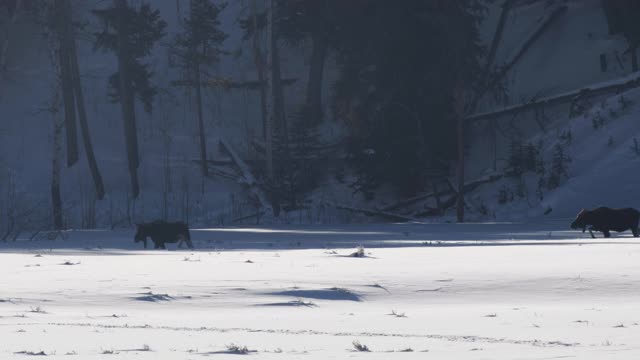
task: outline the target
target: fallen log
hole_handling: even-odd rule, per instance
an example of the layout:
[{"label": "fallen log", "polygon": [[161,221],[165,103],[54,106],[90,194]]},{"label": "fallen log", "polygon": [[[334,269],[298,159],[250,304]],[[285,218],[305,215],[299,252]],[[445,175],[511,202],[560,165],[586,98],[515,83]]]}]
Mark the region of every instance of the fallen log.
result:
[{"label": "fallen log", "polygon": [[[221,159],[207,159],[206,162],[208,166],[218,166],[222,167],[235,166],[235,164],[233,160],[229,159],[223,159],[225,158]],[[248,159],[244,159],[244,162],[248,164],[252,164],[260,162],[258,160]],[[191,161],[196,164],[200,165],[202,160],[198,159],[192,159]]]},{"label": "fallen log", "polygon": [[244,216],[230,220],[234,223],[242,221],[247,220],[254,218],[259,218],[265,215],[265,211],[261,211],[250,215]]},{"label": "fallen log", "polygon": [[222,151],[226,153],[231,159],[240,172],[241,174],[241,178],[238,182],[248,187],[250,191],[258,201],[261,208],[266,209],[271,209],[268,199],[264,191],[260,187],[258,182],[252,173],[249,167],[244,160],[240,157],[226,140],[220,139],[219,141]]},{"label": "fallen log", "polygon": [[640,78],[637,74],[633,77],[627,77],[614,81],[579,89],[561,94],[542,98],[532,101],[511,106],[498,110],[480,113],[475,114],[467,117],[466,121],[472,122],[489,119],[521,112],[526,110],[533,109],[543,106],[551,106],[571,102],[580,99],[585,99],[610,94],[612,93],[617,94],[635,88],[640,87]]},{"label": "fallen log", "polygon": [[344,210],[352,212],[359,213],[369,216],[376,216],[387,219],[395,221],[406,222],[417,222],[421,220],[413,217],[382,211],[370,209],[358,208],[345,205],[330,203],[325,203],[328,205],[340,210]]},{"label": "fallen log", "polygon": [[424,217],[440,216],[444,214],[447,210],[455,205],[457,200],[457,195],[453,195],[441,203],[439,208],[435,209],[436,208],[428,208],[425,210],[414,214],[414,216],[419,218]]},{"label": "fallen log", "polygon": [[[421,201],[437,196],[448,195],[454,193],[451,188],[450,189],[433,192],[416,196],[385,207],[380,209],[380,211],[386,212],[409,206]],[[504,174],[494,174],[466,183],[464,187],[465,192],[473,191],[479,186],[488,183],[494,182],[504,177]]]},{"label": "fallen log", "polygon": [[401,208],[409,206],[421,201],[428,199],[432,197],[440,196],[449,194],[452,192],[447,189],[420,195],[407,199],[401,201],[391,205],[381,208],[380,211],[392,211]]},{"label": "fallen log", "polygon": [[[453,198],[457,199],[459,195],[458,196],[459,192],[458,190],[454,184],[453,180],[447,178],[447,182],[450,189],[454,196]],[[463,189],[463,199],[465,208],[469,210],[473,209],[473,207],[464,195],[467,191],[466,189]],[[472,191],[473,190],[468,190],[468,191]]]},{"label": "fallen log", "polygon": [[237,182],[238,182],[238,176],[232,173],[231,173],[221,170],[213,168],[208,168],[210,174],[208,176],[212,178],[216,176]]},{"label": "fallen log", "polygon": [[[262,82],[258,80],[240,81],[222,77],[213,77],[200,82],[200,86],[215,88],[220,88],[226,90],[240,89],[255,90],[259,90],[265,82]],[[180,79],[178,80],[174,80],[170,82],[170,86],[183,87],[191,87],[195,86],[196,82],[189,80]],[[295,84],[297,82],[297,78],[287,78],[282,80],[283,85],[288,86]]]},{"label": "fallen log", "polygon": [[[291,156],[294,158],[300,160],[313,160],[330,158],[341,159],[347,159],[348,155],[335,155],[343,149],[343,143],[337,143],[333,144],[316,145],[304,150],[309,151],[312,155],[302,157],[300,156]],[[261,154],[265,154],[266,148],[264,142],[254,139],[251,142],[252,147],[256,152]],[[290,150],[294,153],[298,151],[299,147],[294,144],[290,144]]]}]

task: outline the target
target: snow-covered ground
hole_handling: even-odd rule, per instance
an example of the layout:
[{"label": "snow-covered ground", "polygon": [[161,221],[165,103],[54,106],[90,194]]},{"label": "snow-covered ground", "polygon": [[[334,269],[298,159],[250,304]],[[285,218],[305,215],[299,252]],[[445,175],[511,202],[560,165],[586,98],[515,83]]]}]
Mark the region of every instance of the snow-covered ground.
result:
[{"label": "snow-covered ground", "polygon": [[[247,346],[249,357],[269,359],[415,358],[454,359],[632,359],[640,357],[640,290],[640,241],[622,233],[611,239],[587,239],[583,234],[567,230],[569,220],[533,224],[422,224],[295,227],[193,230],[196,251],[143,251],[133,242],[131,232],[92,231],[67,233],[64,239],[0,243],[0,358],[28,358],[30,354],[46,354],[46,358],[82,358],[171,359],[238,358],[229,345]],[[365,247],[366,258],[348,257],[360,245]],[[370,352],[354,352],[354,340],[369,348]]]}]

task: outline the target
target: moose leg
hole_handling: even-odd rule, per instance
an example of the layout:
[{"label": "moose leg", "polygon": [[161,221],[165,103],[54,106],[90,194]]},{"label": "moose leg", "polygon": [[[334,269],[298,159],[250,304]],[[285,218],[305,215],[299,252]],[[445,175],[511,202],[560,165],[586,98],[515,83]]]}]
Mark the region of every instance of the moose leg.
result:
[{"label": "moose leg", "polygon": [[638,228],[639,227],[636,227],[631,229],[634,237],[640,237],[640,232]]},{"label": "moose leg", "polygon": [[589,229],[589,232],[590,234],[593,239],[597,239],[596,238],[595,234],[594,234],[592,229]]},{"label": "moose leg", "polygon": [[181,250],[184,240],[184,236],[180,234],[177,238],[178,238],[178,248],[180,248]]},{"label": "moose leg", "polygon": [[610,231],[608,230],[603,230],[604,237],[606,238],[610,238],[611,236]]},{"label": "moose leg", "polygon": [[193,249],[194,247],[189,235],[187,234],[179,234],[178,236],[179,242],[178,247],[181,248],[182,248],[182,244],[184,243],[186,244],[188,248]]}]

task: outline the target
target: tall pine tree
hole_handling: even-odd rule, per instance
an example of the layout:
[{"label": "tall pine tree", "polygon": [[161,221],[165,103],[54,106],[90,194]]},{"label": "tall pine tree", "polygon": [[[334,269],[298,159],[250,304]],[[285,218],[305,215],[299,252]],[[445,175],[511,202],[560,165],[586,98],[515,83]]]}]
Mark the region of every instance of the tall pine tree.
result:
[{"label": "tall pine tree", "polygon": [[447,174],[462,148],[458,146],[459,139],[460,128],[458,120],[461,115],[465,95],[475,89],[481,69],[480,59],[484,50],[480,43],[478,25],[484,14],[484,0],[409,0],[398,2],[379,0],[355,0],[342,2],[340,11],[335,11],[337,27],[336,45],[341,74],[334,88],[334,109],[337,117],[348,121],[351,151],[356,164],[371,164],[360,168],[361,178],[370,182],[367,188],[381,184],[391,184],[403,195],[410,195],[424,189],[434,172]]},{"label": "tall pine tree", "polygon": [[303,114],[309,126],[317,125],[323,119],[323,108],[322,93],[325,64],[330,48],[336,41],[335,37],[337,33],[336,12],[341,10],[340,6],[345,1],[337,0],[285,0],[278,2],[278,10],[280,14],[278,25],[282,38],[292,45],[297,45],[308,42],[311,50],[309,61],[305,106]]},{"label": "tall pine tree", "polygon": [[191,0],[189,17],[183,20],[183,31],[175,37],[174,54],[177,58],[179,64],[184,70],[188,78],[187,84],[195,90],[199,135],[199,141],[202,175],[208,176],[206,133],[203,116],[202,100],[202,79],[207,77],[206,72],[207,68],[219,62],[221,56],[224,52],[221,47],[227,36],[220,28],[219,14],[226,8],[226,3],[216,3],[211,0]]},{"label": "tall pine tree", "polygon": [[151,112],[154,97],[158,91],[151,83],[152,72],[143,60],[149,56],[154,46],[165,34],[166,22],[160,18],[160,14],[158,10],[153,9],[149,3],[144,2],[138,7],[131,7],[126,0],[115,0],[111,7],[104,9],[93,10],[93,12],[104,24],[103,30],[95,34],[96,38],[95,44],[96,48],[115,53],[118,58],[118,71],[109,77],[110,95],[113,101],[121,103],[124,125],[124,131],[129,171],[131,179],[133,199],[137,198],[140,190],[137,172],[139,165],[139,159],[137,133],[135,114],[135,98],[140,99],[146,112]]},{"label": "tall pine tree", "polygon": [[[305,103],[303,114],[307,126],[314,126],[319,124],[323,117],[323,107],[322,92],[324,76],[325,64],[330,49],[335,42],[336,30],[337,26],[335,12],[341,11],[345,1],[335,0],[279,0],[274,2],[274,8],[277,15],[274,25],[280,39],[292,47],[309,46],[311,51],[308,71]],[[245,32],[245,39],[253,37],[264,27],[268,25],[267,10],[240,20],[241,26]]]}]

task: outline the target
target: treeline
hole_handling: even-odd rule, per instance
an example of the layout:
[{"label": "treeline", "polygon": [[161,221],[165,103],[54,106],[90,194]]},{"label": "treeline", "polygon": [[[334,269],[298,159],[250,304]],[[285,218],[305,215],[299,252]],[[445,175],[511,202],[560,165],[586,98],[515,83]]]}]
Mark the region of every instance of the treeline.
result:
[{"label": "treeline", "polygon": [[[448,1],[432,0],[410,0],[399,2],[380,0],[293,0],[271,2],[272,7],[241,22],[248,40],[257,31],[273,22],[272,35],[289,47],[305,43],[311,51],[306,84],[306,99],[299,112],[289,117],[289,134],[277,133],[279,139],[295,136],[282,142],[294,149],[300,149],[314,140],[313,129],[329,116],[346,123],[349,170],[355,174],[351,181],[337,174],[340,180],[348,181],[353,189],[371,199],[382,185],[390,185],[402,196],[409,196],[431,187],[432,181],[448,176],[455,165],[462,162],[464,134],[462,119],[481,86],[484,50],[479,38],[478,26],[486,14],[487,1],[477,0]],[[290,151],[275,152],[290,167],[281,169],[283,175],[277,183],[279,199],[295,207],[297,194],[313,186],[318,169],[299,170],[305,166],[291,156]],[[323,71],[329,55],[336,58],[339,69],[339,80],[332,85],[331,99],[322,99]],[[323,102],[329,102],[332,114],[323,114]],[[461,184],[465,174],[459,173]]]},{"label": "treeline", "polygon": [[[479,39],[478,26],[485,16],[489,0],[349,0],[248,0],[237,23],[244,36],[244,46],[255,64],[258,76],[256,83],[230,84],[259,90],[261,122],[259,145],[261,160],[252,164],[252,169],[267,194],[275,215],[281,210],[296,208],[323,176],[334,176],[371,200],[381,186],[392,186],[400,196],[413,195],[431,187],[434,181],[447,177],[457,168],[458,185],[464,184],[464,116],[471,108],[486,79],[484,49]],[[80,2],[61,0],[37,2],[10,0],[3,4],[11,16],[21,11],[33,14],[42,25],[50,46],[51,62],[59,80],[51,102],[54,144],[51,184],[52,222],[56,228],[63,228],[60,175],[63,162],[69,167],[77,163],[82,147],[98,200],[110,191],[105,185],[92,147],[90,123],[85,108],[76,44],[80,31],[91,34],[95,49],[117,59],[117,69],[108,79],[110,99],[121,107],[125,152],[132,199],[141,192],[138,172],[141,160],[138,144],[137,109],[151,113],[159,91],[148,59],[161,42],[167,45],[173,64],[183,74],[177,85],[189,87],[195,95],[199,161],[203,178],[210,176],[204,116],[202,88],[231,85],[210,76],[209,70],[230,53],[225,50],[226,35],[219,20],[227,15],[227,3],[216,0],[190,0],[180,30],[172,39],[167,36],[165,22],[152,1],[116,0],[101,2],[90,12],[98,26],[86,24],[78,12]],[[283,47],[310,49],[307,73],[298,76],[305,84],[304,99],[294,112],[284,108],[286,79],[281,78],[280,52]],[[347,159],[345,167],[330,175],[323,161],[323,144],[319,143],[318,128],[329,119],[344,122],[347,132],[343,159]],[[326,68],[330,59],[337,64],[339,75],[336,83],[326,84]],[[323,89],[331,85],[331,97],[323,100]],[[6,46],[3,42],[0,60],[5,61]],[[65,148],[66,162],[60,161]],[[343,177],[345,170],[354,176]]]}]

